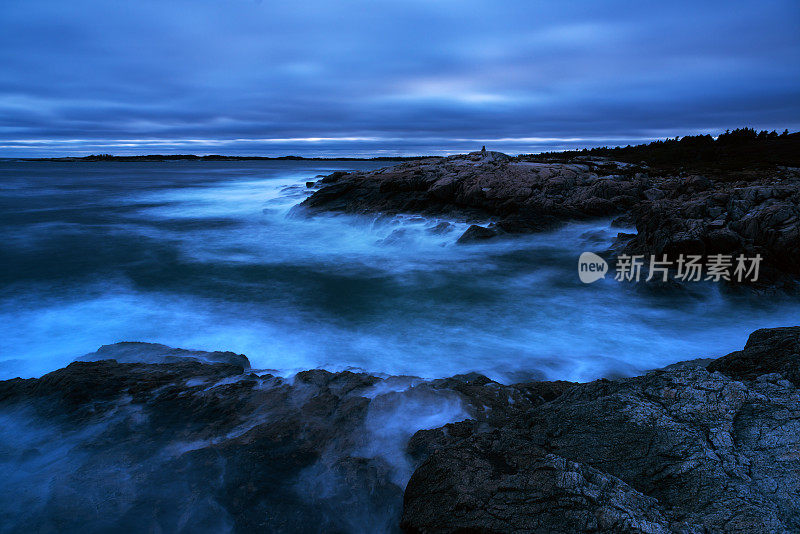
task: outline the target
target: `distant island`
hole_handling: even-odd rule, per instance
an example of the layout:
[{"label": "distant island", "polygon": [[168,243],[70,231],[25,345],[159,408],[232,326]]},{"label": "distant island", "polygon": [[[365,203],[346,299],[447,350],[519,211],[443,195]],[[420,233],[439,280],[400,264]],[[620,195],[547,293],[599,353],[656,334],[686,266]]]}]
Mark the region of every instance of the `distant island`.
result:
[{"label": "distant island", "polygon": [[199,155],[189,154],[168,154],[132,155],[93,154],[88,156],[76,157],[30,158],[12,158],[16,160],[29,161],[78,162],[96,162],[101,161],[124,162],[150,162],[173,161],[250,161],[254,160],[275,161],[285,160],[294,161],[403,161],[416,160],[426,156],[383,156],[367,158],[353,157],[306,157],[291,155],[274,157],[260,156]]},{"label": "distant island", "polygon": [[[690,167],[695,170],[706,168],[726,169],[780,165],[785,166],[800,166],[800,132],[791,133],[787,130],[780,134],[775,131],[757,131],[753,128],[745,127],[726,131],[715,138],[709,134],[675,137],[643,144],[612,147],[601,147],[517,155],[513,159],[521,161],[568,161],[578,158],[608,158],[615,161],[639,164],[673,170],[683,167]],[[413,156],[340,157],[308,157],[289,155],[279,157],[177,154],[128,155],[97,154],[80,157],[30,158],[12,158],[16,160],[31,161],[77,162],[103,162],[220,161],[250,161],[254,160],[275,161],[287,160],[294,161],[408,161],[435,158],[440,159],[444,156],[417,155]]]}]

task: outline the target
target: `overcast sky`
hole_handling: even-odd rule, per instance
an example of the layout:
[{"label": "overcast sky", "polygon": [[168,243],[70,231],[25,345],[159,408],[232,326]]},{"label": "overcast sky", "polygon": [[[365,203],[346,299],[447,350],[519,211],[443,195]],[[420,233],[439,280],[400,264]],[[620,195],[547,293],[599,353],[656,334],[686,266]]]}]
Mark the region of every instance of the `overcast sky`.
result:
[{"label": "overcast sky", "polygon": [[346,155],[441,153],[476,149],[483,145],[513,153],[577,146],[611,145],[699,132],[715,133],[743,125],[772,129],[800,130],[800,1],[599,1],[359,0],[311,1],[199,0],[175,1],[3,0],[0,9],[0,156],[169,153]]}]

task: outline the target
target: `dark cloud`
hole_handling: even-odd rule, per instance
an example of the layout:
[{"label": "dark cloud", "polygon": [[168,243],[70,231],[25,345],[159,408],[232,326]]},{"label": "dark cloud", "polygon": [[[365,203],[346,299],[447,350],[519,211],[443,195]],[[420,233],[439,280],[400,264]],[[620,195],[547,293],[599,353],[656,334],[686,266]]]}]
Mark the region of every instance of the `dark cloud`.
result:
[{"label": "dark cloud", "polygon": [[779,129],[800,127],[800,5],[794,0],[766,2],[595,2],[545,3],[520,0],[501,2],[456,0],[258,2],[243,0],[140,1],[125,3],[78,0],[74,2],[6,0],[0,20],[0,155],[169,152],[250,154],[349,154],[457,151],[485,143],[510,152],[625,142],[701,131],[714,133],[742,125]]}]

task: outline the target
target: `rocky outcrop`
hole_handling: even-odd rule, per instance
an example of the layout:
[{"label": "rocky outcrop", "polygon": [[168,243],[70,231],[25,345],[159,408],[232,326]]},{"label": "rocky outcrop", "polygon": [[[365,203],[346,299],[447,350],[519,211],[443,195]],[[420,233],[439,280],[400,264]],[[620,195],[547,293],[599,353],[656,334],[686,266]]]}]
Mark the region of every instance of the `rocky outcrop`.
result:
[{"label": "rocky outcrop", "polygon": [[762,257],[758,285],[792,291],[800,275],[800,169],[787,168],[721,173],[711,176],[686,173],[675,175],[642,166],[597,159],[577,158],[569,162],[526,161],[524,157],[511,158],[490,152],[478,152],[466,155],[413,161],[371,172],[335,173],[320,181],[323,187],[300,204],[298,211],[312,214],[321,210],[354,213],[419,213],[474,222],[458,242],[475,243],[500,236],[550,230],[567,221],[616,216],[617,222],[636,225],[637,235],[622,234],[615,249],[619,253],[667,256],[675,262],[680,254],[704,255],[724,254]]},{"label": "rocky outcrop", "polygon": [[175,363],[193,361],[208,363],[222,363],[240,367],[245,370],[250,368],[249,360],[244,355],[231,352],[189,350],[169,347],[161,344],[136,342],[121,342],[102,346],[96,351],[80,357],[77,361],[91,361],[114,360],[120,363]]},{"label": "rocky outcrop", "polygon": [[713,361],[708,366],[709,371],[718,371],[738,380],[753,380],[762,375],[777,373],[787,380],[791,381],[795,386],[800,387],[800,327],[787,327],[785,328],[759,329],[751,334],[743,350],[734,352],[726,356]]},{"label": "rocky outcrop", "polygon": [[[751,373],[756,378],[743,381],[696,366],[683,366],[629,379],[573,385],[549,402],[507,416],[499,428],[466,424],[418,434],[411,442],[415,450],[421,449],[420,440],[435,444],[429,457],[414,473],[405,491],[403,527],[407,532],[787,532],[800,530],[800,398],[797,388],[784,375]],[[762,370],[792,373],[797,327],[756,332],[745,350],[751,357],[757,350],[774,354],[772,364]],[[713,369],[742,355],[736,352],[709,365]]]},{"label": "rocky outcrop", "polygon": [[[403,481],[389,453],[384,457],[368,449],[375,438],[368,421],[376,416],[369,398],[362,395],[380,380],[365,374],[306,371],[287,381],[275,376],[247,373],[242,366],[189,360],[158,364],[122,363],[112,360],[77,362],[41,378],[0,382],[0,418],[4,430],[0,440],[0,473],[6,473],[0,505],[0,532],[235,532],[272,531],[369,532],[368,525],[386,532],[398,528]],[[435,414],[439,397],[428,399]],[[390,409],[397,399],[384,399]]]},{"label": "rocky outcrop", "polygon": [[626,251],[632,254],[666,254],[671,258],[676,258],[681,254],[706,256],[720,254],[752,258],[759,255],[763,258],[759,280],[786,289],[792,289],[800,275],[800,173],[792,169],[781,174],[750,176],[734,181],[719,179],[712,180],[702,176],[668,177],[658,181],[660,196],[640,203],[633,209],[638,234],[627,243]]},{"label": "rocky outcrop", "polygon": [[648,498],[618,479],[598,470],[531,447],[526,439],[508,435],[497,438],[484,434],[449,448],[418,469],[406,494],[404,527],[407,532],[512,532],[568,533],[585,532],[636,532],[659,533],[669,532],[669,522],[655,499]]},{"label": "rocky outcrop", "polygon": [[335,173],[322,180],[324,187],[301,203],[302,210],[312,213],[319,210],[342,211],[352,213],[417,213],[448,216],[470,220],[497,219],[493,229],[499,233],[525,233],[553,228],[559,221],[605,216],[626,212],[642,198],[646,177],[615,166],[590,163],[548,164],[514,161],[506,155],[494,152],[476,152],[467,155],[414,161],[370,172]]},{"label": "rocky outcrop", "polygon": [[800,528],[800,510],[798,503],[800,456],[800,407],[797,389],[787,381],[773,376],[747,384],[699,369],[653,373],[644,377],[620,381],[602,381],[575,386],[556,399],[531,410],[496,429],[464,433],[437,449],[414,473],[405,492],[404,527],[408,532],[516,532],[788,532]]},{"label": "rocky outcrop", "polygon": [[473,224],[461,235],[457,241],[459,243],[467,243],[476,242],[496,237],[498,235],[498,231],[493,228],[488,228]]},{"label": "rocky outcrop", "polygon": [[[251,370],[240,354],[187,352],[151,344],[111,344],[89,358],[39,378],[0,381],[0,470],[5,484],[0,501],[0,531],[314,532],[622,532],[790,532],[800,530],[800,397],[796,375],[800,326],[754,331],[744,349],[712,361],[694,360],[636,377],[583,383],[534,381],[504,386],[476,373],[435,380],[319,370],[304,371],[288,379]],[[136,347],[142,350],[141,360],[162,363],[134,363]]]}]

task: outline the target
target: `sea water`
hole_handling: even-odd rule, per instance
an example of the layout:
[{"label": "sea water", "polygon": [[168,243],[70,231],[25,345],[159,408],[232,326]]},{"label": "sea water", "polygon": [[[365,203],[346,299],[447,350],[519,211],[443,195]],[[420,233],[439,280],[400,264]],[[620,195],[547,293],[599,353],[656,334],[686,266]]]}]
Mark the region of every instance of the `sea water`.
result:
[{"label": "sea water", "polygon": [[727,296],[712,284],[670,294],[658,294],[613,280],[613,274],[591,285],[578,279],[577,260],[582,251],[606,251],[619,231],[606,220],[569,224],[556,231],[471,245],[455,244],[467,222],[456,221],[442,234],[431,229],[445,220],[409,214],[393,216],[326,214],[305,218],[291,210],[313,191],[305,183],[335,170],[374,169],[392,163],[340,161],[132,162],[20,162],[0,161],[0,378],[40,376],[104,345],[121,341],[155,342],[189,349],[230,350],[247,355],[253,366],[287,376],[306,368],[350,369],[433,378],[474,371],[507,383],[535,378],[577,380],[634,374],[685,359],[721,356],[742,346],[753,329],[797,324],[800,305],[793,300]]}]

